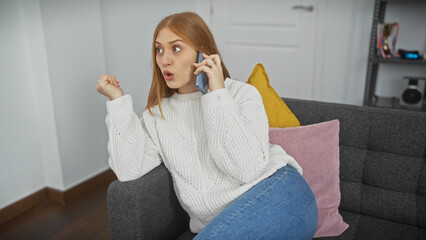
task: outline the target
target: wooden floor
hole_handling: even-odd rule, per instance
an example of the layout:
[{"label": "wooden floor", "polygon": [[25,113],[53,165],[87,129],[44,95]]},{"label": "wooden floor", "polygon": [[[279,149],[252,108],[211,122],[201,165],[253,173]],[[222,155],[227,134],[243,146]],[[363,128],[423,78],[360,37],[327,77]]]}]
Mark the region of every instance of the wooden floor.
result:
[{"label": "wooden floor", "polygon": [[20,240],[31,239],[86,239],[110,239],[108,221],[106,196],[108,184],[98,188],[89,194],[74,200],[70,201],[65,205],[58,204],[47,200],[25,213],[5,223],[0,226],[0,239]]}]

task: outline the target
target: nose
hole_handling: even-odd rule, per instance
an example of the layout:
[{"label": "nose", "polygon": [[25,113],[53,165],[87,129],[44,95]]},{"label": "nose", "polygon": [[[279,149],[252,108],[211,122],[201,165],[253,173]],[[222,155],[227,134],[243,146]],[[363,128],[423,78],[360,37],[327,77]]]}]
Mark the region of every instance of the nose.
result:
[{"label": "nose", "polygon": [[164,51],[163,55],[160,58],[160,63],[164,66],[168,66],[172,65],[173,61],[173,57],[171,53],[168,51]]}]

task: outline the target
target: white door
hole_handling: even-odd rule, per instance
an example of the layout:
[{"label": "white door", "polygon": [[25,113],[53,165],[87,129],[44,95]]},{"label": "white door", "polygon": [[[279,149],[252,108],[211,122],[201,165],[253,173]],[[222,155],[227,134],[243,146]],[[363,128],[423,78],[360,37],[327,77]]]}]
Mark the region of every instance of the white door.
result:
[{"label": "white door", "polygon": [[[317,0],[215,0],[213,1],[201,1],[197,4],[210,5],[210,15],[207,19],[222,55],[224,61],[230,73],[231,78],[246,82],[252,70],[257,63],[262,63],[267,71],[271,85],[281,97],[313,99],[315,94],[314,90],[315,54],[314,49],[317,26]],[[201,9],[206,9],[206,6],[201,6]]]}]

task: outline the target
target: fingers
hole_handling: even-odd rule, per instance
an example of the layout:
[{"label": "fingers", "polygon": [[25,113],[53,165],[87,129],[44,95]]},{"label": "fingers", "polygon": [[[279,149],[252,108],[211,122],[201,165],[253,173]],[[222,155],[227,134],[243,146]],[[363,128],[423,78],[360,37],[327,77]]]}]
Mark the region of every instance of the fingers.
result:
[{"label": "fingers", "polygon": [[205,61],[207,66],[211,68],[212,68],[216,67],[215,63],[212,59],[208,58],[203,61]]},{"label": "fingers", "polygon": [[103,74],[105,75],[101,75],[98,80],[98,84],[100,84],[107,83],[112,84],[118,87],[119,87],[120,80],[119,82],[114,75]]},{"label": "fingers", "polygon": [[212,59],[217,66],[221,66],[221,60],[219,55],[218,54],[214,54],[209,56],[207,54],[203,53],[203,57],[206,59]]},{"label": "fingers", "polygon": [[197,75],[202,71],[203,71],[208,75],[210,76],[212,74],[213,70],[213,69],[205,65],[203,65],[199,67],[195,70],[194,74]]},{"label": "fingers", "polygon": [[114,86],[115,84],[118,88],[119,86],[119,82],[114,75],[113,77],[112,75],[112,79],[114,82]]},{"label": "fingers", "polygon": [[210,56],[203,53],[204,60],[199,63],[197,63],[193,64],[197,67],[199,67],[203,65],[207,65],[209,67],[213,69],[217,67],[220,69],[221,69],[221,61],[219,55],[217,54],[210,55]]},{"label": "fingers", "polygon": [[220,57],[218,54],[208,55],[204,53],[203,54],[204,59],[202,62],[198,63],[194,63],[194,65],[197,69],[195,70],[194,74],[197,75],[202,71],[203,71],[209,76],[213,76],[213,72],[222,72],[221,61]]}]

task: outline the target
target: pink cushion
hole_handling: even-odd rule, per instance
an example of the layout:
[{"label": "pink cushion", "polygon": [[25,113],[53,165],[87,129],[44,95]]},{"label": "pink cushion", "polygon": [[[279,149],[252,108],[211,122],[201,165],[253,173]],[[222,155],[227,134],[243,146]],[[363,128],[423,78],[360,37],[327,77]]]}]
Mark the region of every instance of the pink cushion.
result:
[{"label": "pink cushion", "polygon": [[319,218],[317,230],[314,237],[337,236],[344,232],[349,226],[343,219],[338,210],[341,198],[339,185],[340,181],[339,176],[339,120],[333,120],[316,124],[304,126],[288,128],[270,128],[269,135],[271,144],[275,144],[279,145],[300,164],[303,170],[303,175],[310,186],[317,200]]}]

